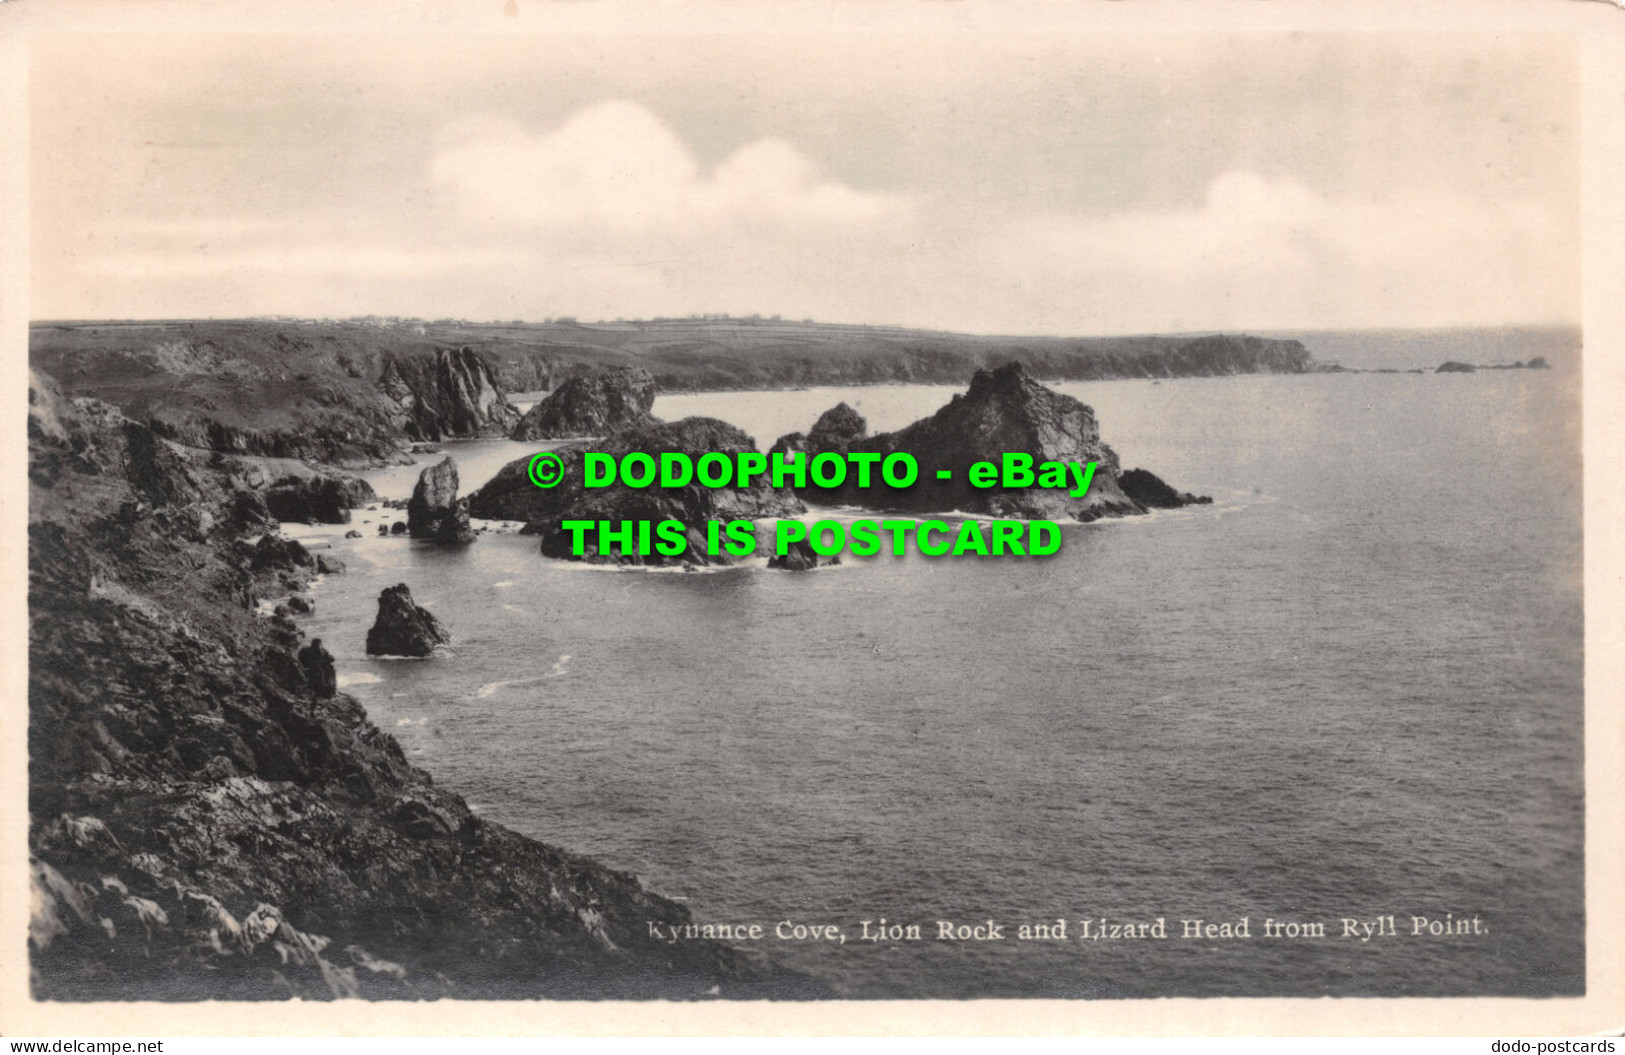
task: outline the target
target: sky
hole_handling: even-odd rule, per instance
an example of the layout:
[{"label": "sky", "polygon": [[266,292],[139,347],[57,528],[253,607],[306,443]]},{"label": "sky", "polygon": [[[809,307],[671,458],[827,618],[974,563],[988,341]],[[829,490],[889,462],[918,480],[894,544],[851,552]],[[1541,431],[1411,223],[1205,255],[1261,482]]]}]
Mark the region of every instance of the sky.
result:
[{"label": "sky", "polygon": [[1576,323],[1579,313],[1579,88],[1573,47],[1558,35],[821,33],[692,35],[604,33],[453,37],[266,34],[67,34],[33,41],[31,77],[31,314],[34,319],[393,315],[480,320],[608,319],[730,312],[1012,335]]}]

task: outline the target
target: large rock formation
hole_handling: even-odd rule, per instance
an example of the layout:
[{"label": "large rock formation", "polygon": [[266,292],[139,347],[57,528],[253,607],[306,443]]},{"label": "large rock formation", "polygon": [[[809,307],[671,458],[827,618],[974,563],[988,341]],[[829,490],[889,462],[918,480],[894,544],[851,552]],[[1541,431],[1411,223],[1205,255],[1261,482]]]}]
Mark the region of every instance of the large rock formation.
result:
[{"label": "large rock formation", "polygon": [[[847,485],[827,493],[835,501],[879,508],[942,512],[956,510],[987,515],[1050,519],[1070,517],[1086,521],[1103,516],[1145,512],[1118,485],[1119,461],[1113,450],[1102,442],[1093,409],[1071,397],[1059,394],[1032,379],[1018,362],[990,370],[977,370],[965,395],[957,395],[935,414],[901,430],[851,442],[851,452],[912,453],[919,465],[919,480],[911,489],[892,489],[879,484],[863,490],[849,476]],[[1046,461],[1099,463],[1087,494],[1073,498],[1066,489],[983,489],[970,486],[968,468],[977,461],[998,462],[1007,451],[1031,454],[1036,464]],[[937,470],[951,470],[952,480],[938,480]]]},{"label": "large rock formation", "polygon": [[519,412],[507,400],[489,364],[469,347],[456,350],[441,348],[432,356],[406,356],[387,360],[378,382],[378,388],[402,410],[406,434],[416,441],[436,441],[449,437],[505,436],[519,419]]},{"label": "large rock formation", "polygon": [[458,499],[459,475],[455,460],[448,456],[440,462],[423,470],[408,503],[408,533],[414,538],[453,543],[466,543],[472,541],[474,536],[470,523],[467,499]]},{"label": "large rock formation", "polygon": [[735,560],[726,554],[705,554],[705,525],[708,520],[759,519],[796,515],[806,508],[788,488],[774,488],[763,478],[754,479],[748,488],[708,488],[693,484],[681,489],[630,489],[618,484],[589,490],[583,486],[582,454],[588,450],[601,451],[619,459],[632,452],[685,452],[693,458],[712,451],[728,454],[758,450],[753,439],[737,428],[712,418],[692,417],[673,423],[651,423],[594,443],[570,445],[557,451],[566,464],[562,482],[551,489],[538,489],[528,478],[528,459],[519,459],[504,467],[487,485],[468,497],[470,513],[478,518],[526,521],[526,533],[541,534],[543,554],[571,559],[569,536],[559,525],[565,520],[658,522],[675,518],[687,527],[688,546],[681,556],[641,555],[615,550],[603,556],[593,546],[588,546],[588,561],[633,564],[730,564]]},{"label": "large rock formation", "polygon": [[380,594],[375,622],[367,634],[366,652],[371,655],[388,655],[414,657],[425,657],[431,654],[436,646],[450,641],[450,635],[430,612],[414,603],[408,587],[403,583],[386,589]]},{"label": "large rock formation", "polygon": [[595,373],[571,377],[528,411],[513,429],[511,439],[524,441],[608,435],[654,422],[650,413],[656,394],[655,380],[647,371],[637,367],[612,367]]},{"label": "large rock formation", "polygon": [[649,934],[692,921],[688,908],[644,890],[636,879],[486,822],[408,762],[396,740],[373,725],[357,701],[331,688],[322,655],[307,651],[292,622],[255,615],[258,599],[284,595],[314,572],[291,544],[255,547],[240,531],[264,531],[264,520],[246,516],[230,473],[99,403],[63,400],[45,383],[31,393],[29,419],[28,841],[32,890],[28,942],[32,996],[38,1000],[257,1000],[299,998],[676,999],[828,996],[810,980],[758,967],[728,947],[702,939],[671,944]]}]

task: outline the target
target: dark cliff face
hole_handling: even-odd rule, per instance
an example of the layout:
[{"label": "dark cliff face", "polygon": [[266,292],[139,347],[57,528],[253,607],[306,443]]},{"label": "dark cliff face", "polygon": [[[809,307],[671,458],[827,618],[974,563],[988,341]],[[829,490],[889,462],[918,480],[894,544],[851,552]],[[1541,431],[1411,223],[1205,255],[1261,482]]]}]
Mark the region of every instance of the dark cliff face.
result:
[{"label": "dark cliff face", "polygon": [[379,389],[398,406],[405,419],[405,431],[412,439],[420,441],[506,435],[519,419],[519,412],[507,400],[489,364],[474,350],[467,347],[455,350],[440,348],[432,357],[414,356],[388,359],[378,382]]},{"label": "dark cliff face", "polygon": [[29,939],[34,997],[63,1000],[336,997],[701,997],[720,985],[721,995],[820,995],[819,987],[756,967],[726,947],[707,942],[668,944],[648,937],[648,923],[687,923],[688,909],[643,890],[635,879],[483,821],[455,794],[438,789],[330,678],[330,668],[288,620],[255,615],[255,602],[302,589],[321,559],[272,533],[262,497],[238,489],[210,454],[177,447],[100,403],[68,403],[40,381],[31,393],[29,477],[29,844],[35,897]]},{"label": "dark cliff face", "polygon": [[684,554],[671,556],[622,553],[599,557],[589,545],[590,561],[634,564],[733,563],[726,553],[708,557],[704,552],[704,533],[707,520],[761,519],[795,515],[806,509],[789,488],[774,488],[763,478],[754,479],[748,488],[708,488],[693,484],[680,489],[631,489],[618,484],[590,490],[583,485],[583,453],[597,450],[619,459],[632,452],[648,453],[683,452],[695,460],[708,451],[729,454],[758,450],[753,439],[737,428],[712,418],[692,417],[671,423],[654,423],[625,431],[601,441],[570,445],[557,452],[566,464],[562,482],[550,489],[537,488],[528,478],[528,459],[519,459],[505,466],[489,483],[469,497],[471,515],[482,518],[526,521],[528,533],[541,535],[544,555],[569,558],[568,537],[558,525],[564,520],[614,521],[630,520],[658,522],[674,518],[689,528],[689,543]]},{"label": "dark cliff face", "polygon": [[[1103,516],[1145,512],[1117,486],[1119,466],[1116,454],[1102,442],[1093,409],[1032,379],[1018,362],[992,370],[977,370],[965,395],[956,395],[934,415],[900,430],[850,442],[850,452],[910,453],[919,463],[919,480],[911,489],[857,488],[850,475],[848,485],[819,495],[822,499],[883,509],[941,512],[957,510],[988,515],[1090,520]],[[967,470],[975,461],[999,463],[1004,453],[1027,452],[1037,464],[1046,461],[1098,463],[1087,494],[1074,499],[1064,489],[981,489],[970,486]],[[952,471],[952,480],[937,480],[937,470]]]},{"label": "dark cliff face", "polygon": [[603,436],[654,422],[650,410],[657,394],[653,377],[641,368],[619,367],[571,378],[529,410],[513,429],[511,438],[519,441]]}]

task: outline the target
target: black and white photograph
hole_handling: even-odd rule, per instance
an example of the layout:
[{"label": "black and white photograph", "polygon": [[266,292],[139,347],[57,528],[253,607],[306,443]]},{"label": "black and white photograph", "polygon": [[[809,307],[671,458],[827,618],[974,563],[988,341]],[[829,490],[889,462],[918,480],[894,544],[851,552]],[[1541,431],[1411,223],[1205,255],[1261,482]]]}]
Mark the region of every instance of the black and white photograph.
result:
[{"label": "black and white photograph", "polygon": [[1284,998],[1518,998],[1538,1012],[1601,995],[1587,852],[1618,836],[1587,792],[1589,732],[1618,748],[1617,712],[1588,712],[1587,544],[1586,469],[1621,452],[1585,447],[1590,358],[1612,354],[1588,327],[1586,32],[1625,21],[1609,4],[1541,26],[1294,24],[1274,6],[1243,21],[1000,16],[990,5],[724,7],[496,2],[449,26],[89,17],[26,41],[26,209],[26,497],[10,492],[28,558],[10,654],[26,672],[26,784],[7,805],[27,832],[27,1005],[71,1022],[75,1005],[155,1005],[201,1015],[209,1002],[546,1007],[563,1002],[828,1008],[882,1001],[1058,1001],[1087,1011],[1161,998]]}]

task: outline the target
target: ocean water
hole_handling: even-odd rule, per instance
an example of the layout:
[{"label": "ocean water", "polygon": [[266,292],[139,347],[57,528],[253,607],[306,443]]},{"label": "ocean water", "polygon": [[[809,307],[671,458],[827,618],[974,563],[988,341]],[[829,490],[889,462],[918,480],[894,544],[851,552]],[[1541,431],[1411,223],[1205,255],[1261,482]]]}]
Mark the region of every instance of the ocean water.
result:
[{"label": "ocean water", "polygon": [[[299,533],[348,561],[349,573],[322,581],[307,628],[335,654],[342,683],[413,758],[490,819],[636,874],[655,890],[686,900],[697,921],[765,925],[751,951],[807,972],[852,997],[1561,994],[1583,990],[1582,607],[1577,378],[1564,370],[1463,375],[1320,375],[1058,385],[1092,405],[1125,467],[1147,466],[1177,487],[1214,496],[1213,506],[1065,528],[1061,554],[1044,559],[882,557],[800,575],[749,566],[701,574],[593,569],[541,558],[534,538],[491,532],[461,551],[318,528]],[[765,445],[844,398],[884,430],[932,412],[953,390],[929,386],[661,397],[657,415],[709,414],[738,424]],[[375,660],[362,651],[380,589],[402,581],[449,626],[455,642],[430,660]],[[531,447],[499,441],[448,445],[468,490]],[[1080,941],[1082,919],[1166,922],[1166,939]],[[938,921],[972,924],[1002,923],[1003,941],[936,941]],[[861,920],[920,925],[922,941],[860,941]],[[779,922],[841,926],[846,942],[773,938]],[[1413,917],[1478,920],[1479,934],[1413,935]],[[1237,925],[1246,917],[1249,938],[1182,938],[1186,920]],[[1393,916],[1397,935],[1345,939],[1341,920]],[[1066,940],[1017,940],[1019,925],[1068,920]],[[1265,920],[1326,926],[1323,938],[1265,936]],[[374,473],[383,494],[404,498],[416,472]]]}]

